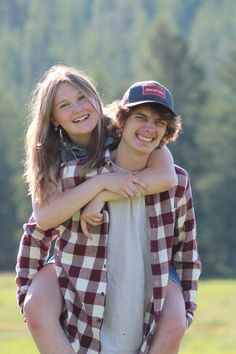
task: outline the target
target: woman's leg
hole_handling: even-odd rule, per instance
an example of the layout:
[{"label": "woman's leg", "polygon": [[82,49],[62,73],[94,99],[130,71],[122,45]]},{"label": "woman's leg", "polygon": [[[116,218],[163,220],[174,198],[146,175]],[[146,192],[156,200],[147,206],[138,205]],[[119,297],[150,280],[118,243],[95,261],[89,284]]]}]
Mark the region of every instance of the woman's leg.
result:
[{"label": "woman's leg", "polygon": [[27,293],[24,306],[24,314],[32,336],[38,349],[41,354],[75,354],[60,324],[59,319],[63,305],[63,300],[56,273],[54,264],[48,264],[39,271],[35,277]]},{"label": "woman's leg", "polygon": [[154,335],[149,353],[150,354],[178,354],[181,341],[185,331],[186,327],[186,316],[185,305],[182,293],[180,286],[173,281],[169,279],[166,296],[160,320],[158,323],[158,327]]}]

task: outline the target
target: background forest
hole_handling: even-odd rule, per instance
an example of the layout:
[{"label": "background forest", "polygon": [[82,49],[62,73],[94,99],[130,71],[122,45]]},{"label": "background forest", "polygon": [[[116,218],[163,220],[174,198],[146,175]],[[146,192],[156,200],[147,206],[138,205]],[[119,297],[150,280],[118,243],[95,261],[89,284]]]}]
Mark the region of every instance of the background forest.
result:
[{"label": "background forest", "polygon": [[128,1],[124,0],[49,0],[1,0],[0,5],[0,152],[0,270],[14,270],[16,255],[24,221],[28,220],[31,208],[22,177],[22,164],[24,153],[24,137],[26,128],[27,106],[29,95],[35,84],[50,66],[58,63],[76,66],[87,73],[97,84],[98,89],[105,103],[120,97],[126,88],[134,81],[153,79],[161,82],[171,89],[174,95],[176,111],[181,115],[184,123],[183,132],[177,142],[170,145],[175,161],[189,171],[192,183],[198,227],[199,246],[204,268],[202,277],[236,277],[236,226],[234,213],[236,209],[236,156],[235,152],[236,130],[236,2],[232,0],[143,0]]}]

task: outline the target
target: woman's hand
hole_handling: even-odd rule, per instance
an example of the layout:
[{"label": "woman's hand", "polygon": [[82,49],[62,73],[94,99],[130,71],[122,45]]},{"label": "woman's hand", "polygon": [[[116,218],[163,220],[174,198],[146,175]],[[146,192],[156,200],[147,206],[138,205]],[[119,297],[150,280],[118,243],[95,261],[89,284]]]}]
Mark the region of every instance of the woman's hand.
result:
[{"label": "woman's hand", "polygon": [[146,191],[147,187],[147,185],[145,181],[140,177],[139,178],[136,174],[130,173],[105,173],[100,175],[99,175],[104,190],[107,190],[116,193],[120,194],[123,198],[128,198],[137,197],[141,195],[141,192]]},{"label": "woman's hand", "polygon": [[87,237],[92,240],[92,236],[90,233],[88,228],[88,224],[89,224],[93,226],[97,226],[103,223],[103,215],[101,212],[104,206],[105,202],[101,197],[101,194],[97,196],[91,201],[87,204],[81,213],[80,217],[80,221],[82,230],[86,237]]}]

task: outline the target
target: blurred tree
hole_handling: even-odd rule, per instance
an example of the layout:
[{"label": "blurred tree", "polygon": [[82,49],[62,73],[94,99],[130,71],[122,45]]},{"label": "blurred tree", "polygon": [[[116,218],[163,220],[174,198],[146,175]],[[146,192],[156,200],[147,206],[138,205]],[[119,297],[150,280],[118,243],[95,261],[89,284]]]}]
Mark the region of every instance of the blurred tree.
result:
[{"label": "blurred tree", "polygon": [[[22,159],[20,144],[20,138],[21,134],[20,117],[17,111],[17,107],[13,101],[3,92],[1,92],[0,97],[0,152],[1,150],[0,159],[0,163],[1,167],[0,172],[0,198],[1,202],[0,211],[0,241],[1,245],[0,262],[0,270],[8,269],[15,264],[17,242],[16,237],[16,231],[19,226],[19,221],[17,213],[19,206],[16,202],[17,196],[17,175],[19,178],[19,163]],[[21,203],[22,209],[24,207]]]},{"label": "blurred tree", "polygon": [[[205,162],[209,154],[206,155],[201,143],[199,139],[200,131],[205,125],[206,120],[205,109],[208,97],[207,85],[205,81],[203,68],[199,66],[195,59],[190,54],[186,41],[163,20],[158,20],[154,26],[147,49],[145,53],[144,63],[147,77],[159,81],[168,87],[173,94],[175,105],[175,111],[180,114],[183,120],[183,132],[176,144],[170,144],[170,149],[173,151],[175,162],[186,169],[190,174],[193,190],[195,206],[199,228],[200,253],[204,245],[204,241],[209,228],[209,234],[212,230],[210,226],[205,224],[203,229],[203,220],[202,216],[203,212],[201,193],[199,185],[206,167]],[[209,275],[208,270],[204,269],[203,275]],[[211,250],[207,246],[207,251],[211,254]]]},{"label": "blurred tree", "polygon": [[177,144],[171,145],[174,152],[176,162],[182,166],[187,168],[195,179],[201,172],[201,147],[196,141],[196,137],[198,129],[205,122],[204,109],[208,96],[206,83],[204,79],[204,71],[190,55],[186,41],[181,36],[171,29],[165,21],[161,20],[155,23],[150,37],[149,44],[145,53],[144,64],[147,77],[155,79],[161,82],[169,88],[173,93],[176,113],[180,114],[183,120],[183,131]]},{"label": "blurred tree", "polygon": [[[227,63],[231,47],[235,42],[235,18],[236,2],[232,0],[225,2],[213,0],[183,0],[155,1],[147,0],[125,1],[88,0],[72,1],[52,0],[48,2],[21,0],[1,0],[0,5],[0,65],[2,69],[0,85],[0,142],[2,150],[0,180],[4,187],[0,194],[1,200],[0,221],[3,225],[1,237],[10,237],[9,249],[14,248],[15,233],[20,234],[19,227],[28,217],[30,212],[30,202],[25,197],[24,185],[21,177],[22,167],[18,162],[22,160],[23,140],[23,123],[27,98],[35,83],[51,65],[61,63],[75,66],[84,71],[96,82],[102,97],[105,102],[121,97],[124,91],[132,82],[154,78],[166,84],[174,92],[176,111],[183,117],[183,133],[177,143],[172,146],[176,162],[190,171],[198,220],[199,237],[206,275],[229,275],[235,273],[235,262],[231,252],[235,246],[233,217],[234,205],[235,156],[233,148],[235,141],[235,63],[236,55],[232,54],[232,60]],[[0,258],[10,253],[4,245]],[[218,70],[224,67],[221,77]],[[198,60],[204,65],[204,71]]]},{"label": "blurred tree", "polygon": [[197,11],[187,34],[189,45],[193,54],[196,55],[205,67],[206,71],[207,79],[211,81],[212,86],[218,82],[218,74],[222,67],[227,61],[230,54],[232,43],[235,43],[236,39],[236,23],[235,18],[236,2],[233,0],[228,0],[224,2],[217,0],[201,0],[200,5]]},{"label": "blurred tree", "polygon": [[208,157],[205,161],[204,171],[202,177],[199,181],[199,189],[201,192],[202,226],[206,231],[203,244],[203,256],[207,269],[212,276],[233,277],[236,273],[236,260],[234,255],[236,247],[236,226],[234,220],[234,214],[236,207],[235,194],[236,196],[236,157],[235,153],[236,133],[236,122],[235,118],[236,104],[235,100],[236,92],[236,81],[231,79],[236,77],[236,50],[234,49],[230,59],[226,65],[222,68],[220,77],[222,82],[212,90],[211,99],[208,104],[207,112],[208,116],[206,123],[199,131],[198,140]]}]

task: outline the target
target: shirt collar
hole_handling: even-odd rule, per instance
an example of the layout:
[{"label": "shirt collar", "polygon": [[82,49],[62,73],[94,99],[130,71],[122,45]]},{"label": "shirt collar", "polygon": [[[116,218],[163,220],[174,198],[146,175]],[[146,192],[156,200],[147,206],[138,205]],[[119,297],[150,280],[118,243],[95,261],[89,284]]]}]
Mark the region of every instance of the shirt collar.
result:
[{"label": "shirt collar", "polygon": [[[87,150],[83,148],[79,147],[71,142],[63,136],[62,135],[61,139],[60,158],[62,163],[68,161],[76,159],[77,160],[83,158],[87,158]],[[105,142],[104,160],[106,162],[110,161],[110,155],[109,151],[110,147],[112,149],[114,145],[114,140],[112,137],[108,137]]]}]

